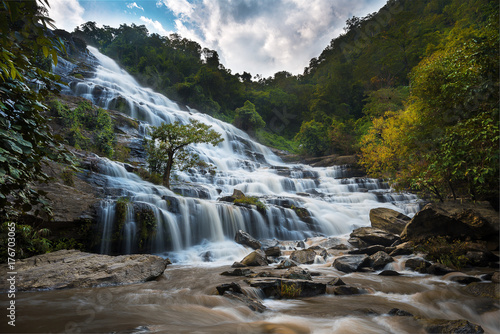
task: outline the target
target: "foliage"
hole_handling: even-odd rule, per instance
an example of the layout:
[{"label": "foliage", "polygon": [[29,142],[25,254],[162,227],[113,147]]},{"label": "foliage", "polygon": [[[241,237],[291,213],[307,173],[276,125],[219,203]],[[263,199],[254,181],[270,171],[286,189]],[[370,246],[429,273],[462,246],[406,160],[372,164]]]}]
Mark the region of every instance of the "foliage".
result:
[{"label": "foliage", "polygon": [[152,127],[151,139],[147,140],[145,144],[148,157],[148,167],[151,172],[162,175],[164,185],[170,189],[170,178],[172,167],[181,170],[186,170],[195,166],[207,168],[208,164],[200,160],[199,156],[188,151],[187,147],[192,144],[205,143],[215,146],[224,140],[219,133],[214,130],[208,125],[202,123],[196,120],[192,120],[190,124],[182,124],[178,121],[169,124],[165,123],[157,127]]},{"label": "foliage", "polygon": [[280,280],[280,296],[283,298],[288,298],[290,299],[299,297],[302,292],[302,290],[298,284],[294,282],[292,282],[288,283],[283,280]]},{"label": "foliage", "polygon": [[[50,233],[49,229],[36,229],[29,225],[16,224],[15,225],[16,251],[16,258],[20,259],[49,252],[51,249],[51,243],[47,238]],[[7,256],[7,237],[2,237],[0,240],[0,263],[6,262]],[[0,235],[5,235],[6,236],[9,231],[9,226],[13,226],[14,222],[3,222],[0,226]]]},{"label": "foliage", "polygon": [[0,5],[0,153],[0,216],[6,218],[20,212],[26,212],[37,206],[36,215],[41,207],[50,214],[48,203],[43,197],[44,192],[37,192],[33,187],[34,183],[46,181],[49,177],[41,171],[46,159],[65,161],[70,161],[70,156],[58,145],[58,136],[52,136],[44,114],[47,108],[42,102],[51,93],[57,93],[57,77],[49,72],[51,62],[57,63],[57,52],[64,52],[64,46],[60,41],[46,36],[47,27],[53,22],[46,16],[46,8],[34,1],[9,1],[1,0]]},{"label": "foliage", "polygon": [[468,260],[465,255],[468,248],[467,242],[458,240],[449,241],[444,237],[439,236],[428,239],[424,244],[416,245],[415,250],[426,254],[425,258],[428,260],[440,263],[448,267],[460,270],[466,265]]},{"label": "foliage", "polygon": [[411,77],[412,87],[408,108],[400,111],[388,111],[381,117],[373,119],[373,126],[362,140],[361,146],[362,156],[361,162],[372,175],[389,178],[400,187],[429,192],[441,200],[448,194],[453,197],[466,196],[476,199],[498,199],[499,146],[498,91],[499,87],[498,74],[498,21],[492,21],[480,29],[469,28],[447,41],[443,50],[436,52],[421,62],[413,71]]},{"label": "foliage", "polygon": [[262,118],[257,112],[254,104],[247,100],[244,104],[244,106],[236,109],[235,112],[235,117],[233,123],[235,126],[247,132],[253,133],[257,130],[263,128],[266,124]]},{"label": "foliage", "polygon": [[69,168],[66,168],[62,170],[61,174],[61,178],[64,184],[71,187],[74,187],[74,180],[75,172],[73,169]]},{"label": "foliage", "polygon": [[257,206],[257,209],[262,212],[266,210],[266,205],[257,198],[258,197],[243,196],[243,197],[235,199],[234,202],[235,203],[251,205],[253,205]]},{"label": "foliage", "polygon": [[62,122],[68,130],[65,136],[69,144],[80,149],[90,150],[104,155],[108,157],[112,157],[114,153],[115,138],[114,129],[114,123],[108,112],[101,108],[95,107],[88,101],[83,101],[79,102],[76,108],[72,109],[56,100],[51,101],[51,109],[61,118]]},{"label": "foliage", "polygon": [[304,153],[309,154],[316,156],[322,155],[326,153],[329,147],[328,142],[328,130],[325,125],[314,120],[310,120],[312,121],[302,123],[300,130],[297,134],[295,138],[299,143]]},{"label": "foliage", "polygon": [[261,129],[257,130],[255,135],[258,141],[264,145],[269,147],[273,147],[279,150],[286,151],[292,153],[298,153],[298,145],[295,141],[286,139],[279,135],[273,132],[268,132]]}]

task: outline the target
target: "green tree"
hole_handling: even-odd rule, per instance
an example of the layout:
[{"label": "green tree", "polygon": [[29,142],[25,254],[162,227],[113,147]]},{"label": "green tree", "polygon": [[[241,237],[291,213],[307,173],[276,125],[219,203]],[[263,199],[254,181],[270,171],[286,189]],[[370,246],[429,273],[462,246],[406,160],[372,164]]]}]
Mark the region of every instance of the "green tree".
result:
[{"label": "green tree", "polygon": [[196,120],[192,120],[190,124],[181,124],[177,121],[169,124],[165,123],[157,127],[152,127],[151,139],[146,140],[146,150],[148,154],[148,160],[149,170],[153,173],[157,173],[162,176],[164,185],[170,189],[170,179],[172,167],[181,170],[185,170],[197,166],[206,167],[208,164],[201,160],[197,154],[193,154],[187,150],[188,145],[199,143],[206,143],[216,146],[224,140],[219,133],[212,129],[211,126],[204,124]]},{"label": "green tree", "polygon": [[50,93],[57,93],[56,77],[49,73],[51,62],[57,63],[57,52],[63,52],[64,47],[60,41],[45,36],[52,21],[46,16],[46,8],[34,1],[11,1],[1,0],[0,5],[0,143],[0,217],[8,217],[12,214],[30,210],[34,205],[41,204],[44,209],[48,210],[47,202],[42,197],[43,192],[37,192],[33,186],[35,182],[47,181],[48,177],[42,169],[47,159],[58,160],[69,158],[59,145],[57,137],[52,136],[44,114],[47,109],[43,102]]},{"label": "green tree", "polygon": [[257,130],[264,127],[265,123],[261,116],[257,112],[254,104],[247,100],[244,104],[244,106],[235,110],[235,118],[233,122],[233,125],[247,132],[253,133]]},{"label": "green tree", "polygon": [[315,156],[319,156],[326,153],[329,147],[328,132],[328,127],[314,120],[310,120],[312,121],[302,123],[299,133],[296,135],[295,140],[297,140],[301,146],[303,151],[307,154],[311,154]]}]

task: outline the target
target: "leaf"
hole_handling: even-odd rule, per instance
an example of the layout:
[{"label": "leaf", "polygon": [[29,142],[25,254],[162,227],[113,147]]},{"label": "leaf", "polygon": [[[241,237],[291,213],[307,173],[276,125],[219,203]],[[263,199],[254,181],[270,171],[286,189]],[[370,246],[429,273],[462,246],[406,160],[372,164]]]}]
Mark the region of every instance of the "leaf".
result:
[{"label": "leaf", "polygon": [[42,48],[44,56],[47,57],[48,57],[49,53],[49,51],[47,47],[47,46],[44,45]]}]

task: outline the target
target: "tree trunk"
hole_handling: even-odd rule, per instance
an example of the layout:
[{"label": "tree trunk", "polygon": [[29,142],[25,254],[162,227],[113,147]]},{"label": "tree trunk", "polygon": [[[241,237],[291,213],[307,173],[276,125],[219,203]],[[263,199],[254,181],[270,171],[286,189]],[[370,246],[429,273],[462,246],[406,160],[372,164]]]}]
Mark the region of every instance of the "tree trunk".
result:
[{"label": "tree trunk", "polygon": [[170,177],[171,171],[173,164],[173,153],[168,152],[168,159],[166,168],[163,175],[163,183],[170,191]]}]

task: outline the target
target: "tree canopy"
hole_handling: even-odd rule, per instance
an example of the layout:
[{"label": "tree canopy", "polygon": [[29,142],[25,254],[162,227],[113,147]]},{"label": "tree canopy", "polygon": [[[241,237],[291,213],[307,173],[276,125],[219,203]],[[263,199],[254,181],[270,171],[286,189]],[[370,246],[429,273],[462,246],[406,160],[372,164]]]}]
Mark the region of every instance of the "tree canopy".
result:
[{"label": "tree canopy", "polygon": [[168,188],[170,188],[171,169],[185,170],[197,166],[206,167],[208,164],[200,159],[198,155],[186,150],[190,144],[205,143],[213,145],[217,145],[224,140],[219,133],[212,129],[211,126],[204,124],[196,120],[192,120],[190,124],[182,124],[177,121],[173,123],[165,123],[157,127],[152,127],[151,138],[146,141],[146,150],[148,154],[147,160],[150,171],[161,175],[163,179],[163,184]]}]

